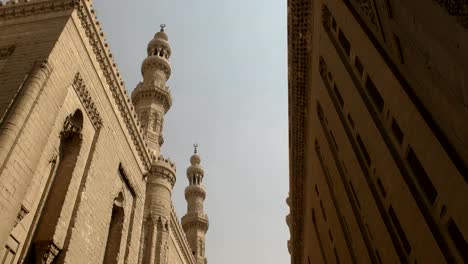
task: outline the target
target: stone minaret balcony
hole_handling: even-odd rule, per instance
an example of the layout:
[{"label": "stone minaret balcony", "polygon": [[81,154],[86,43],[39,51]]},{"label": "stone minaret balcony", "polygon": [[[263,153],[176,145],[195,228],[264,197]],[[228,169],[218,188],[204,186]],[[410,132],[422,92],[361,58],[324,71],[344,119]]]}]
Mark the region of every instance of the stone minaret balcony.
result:
[{"label": "stone minaret balcony", "polygon": [[185,190],[185,197],[187,201],[187,214],[182,219],[182,226],[186,234],[187,239],[192,250],[192,252],[198,264],[204,264],[208,262],[205,256],[205,235],[208,229],[209,225],[208,217],[204,212],[203,204],[206,197],[206,191],[202,183],[204,176],[204,171],[200,164],[201,160],[197,153],[197,145],[194,145],[195,149],[194,154],[190,157],[191,166],[187,168],[187,177],[189,181],[189,185]]},{"label": "stone minaret balcony", "polygon": [[147,49],[147,56],[142,63],[141,69],[141,73],[143,77],[143,81],[139,83],[132,93],[132,101],[139,119],[143,127],[143,131],[150,153],[157,157],[160,155],[160,147],[164,142],[162,134],[163,126],[164,116],[170,108],[172,103],[172,99],[169,88],[165,85],[171,74],[171,67],[169,61],[171,53],[171,49],[169,44],[167,35],[164,31],[165,25],[161,25],[161,30],[155,34],[154,38],[149,43]]}]

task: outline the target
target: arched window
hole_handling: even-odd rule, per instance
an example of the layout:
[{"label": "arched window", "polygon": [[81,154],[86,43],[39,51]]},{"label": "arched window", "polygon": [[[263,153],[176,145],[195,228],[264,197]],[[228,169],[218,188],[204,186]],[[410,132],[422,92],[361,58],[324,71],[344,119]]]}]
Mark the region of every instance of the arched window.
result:
[{"label": "arched window", "polygon": [[123,227],[124,221],[124,210],[123,206],[124,202],[124,197],[121,191],[118,196],[114,201],[111,218],[108,234],[106,247],[103,264],[109,264],[118,263],[119,258],[119,254],[122,236]]},{"label": "arched window", "polygon": [[52,174],[51,185],[46,197],[44,206],[40,214],[38,222],[35,227],[31,245],[25,263],[40,263],[41,259],[46,257],[52,261],[58,255],[60,248],[55,244],[54,239],[57,230],[62,209],[69,187],[81,147],[82,139],[81,131],[83,126],[83,115],[80,110],[76,110],[74,114],[67,116],[65,120],[63,129],[60,134],[60,141],[58,163],[55,173]]}]

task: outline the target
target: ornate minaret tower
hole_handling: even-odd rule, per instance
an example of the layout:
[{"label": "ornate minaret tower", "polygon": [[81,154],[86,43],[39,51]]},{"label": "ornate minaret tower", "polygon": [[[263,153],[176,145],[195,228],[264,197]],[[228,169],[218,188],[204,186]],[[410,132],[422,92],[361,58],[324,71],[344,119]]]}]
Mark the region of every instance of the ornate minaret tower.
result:
[{"label": "ornate minaret tower", "polygon": [[147,50],[148,56],[144,59],[141,69],[143,79],[132,93],[132,98],[139,120],[143,127],[143,133],[148,146],[152,162],[150,170],[147,175],[147,181],[143,228],[139,264],[168,264],[168,245],[171,208],[171,192],[176,180],[174,164],[160,156],[160,147],[163,143],[162,132],[164,115],[169,109],[171,105],[171,96],[166,83],[172,71],[168,60],[171,53],[167,35],[164,31],[165,25],[161,25],[161,29],[149,43]]},{"label": "ornate minaret tower", "polygon": [[194,152],[190,159],[191,166],[187,168],[187,176],[189,181],[189,185],[185,190],[185,197],[188,203],[187,210],[187,214],[182,219],[182,225],[194,256],[197,261],[197,264],[206,264],[207,260],[205,256],[205,235],[208,229],[209,224],[207,215],[204,213],[203,204],[206,196],[206,192],[202,183],[204,175],[204,171],[200,165],[200,158],[197,154],[197,149],[198,145],[194,144],[195,149]]},{"label": "ornate minaret tower", "polygon": [[163,143],[162,130],[163,126],[164,116],[171,106],[172,100],[169,89],[166,85],[166,81],[170,78],[171,68],[169,61],[171,50],[166,33],[164,31],[165,24],[162,24],[160,32],[156,33],[155,37],[149,42],[147,50],[148,55],[144,60],[142,64],[141,71],[143,78],[143,82],[140,82],[132,94],[133,105],[135,106],[138,117],[144,128],[143,133],[146,138],[146,141],[151,152],[157,158],[160,153],[160,147]]}]

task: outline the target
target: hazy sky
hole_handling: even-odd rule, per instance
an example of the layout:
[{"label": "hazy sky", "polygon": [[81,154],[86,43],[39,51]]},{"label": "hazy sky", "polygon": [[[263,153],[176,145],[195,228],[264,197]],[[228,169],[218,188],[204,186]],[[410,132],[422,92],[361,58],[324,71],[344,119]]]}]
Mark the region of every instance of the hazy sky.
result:
[{"label": "hazy sky", "polygon": [[193,149],[192,144],[197,141],[205,173],[204,184],[208,192],[205,206],[210,222],[207,238],[206,252],[209,264],[277,264],[290,263],[286,245],[289,233],[285,220],[288,209],[285,201],[288,191],[287,68],[286,0],[209,0],[201,1],[179,0],[95,0],[95,8],[128,90],[132,91],[141,78],[140,65],[145,56],[147,44],[162,23],[167,24],[166,30],[172,49],[172,75],[168,83],[172,90],[173,104],[165,118],[163,154],[177,163],[177,182],[173,192],[173,198],[179,219],[186,213],[186,203],[183,192],[188,183],[185,172]]}]

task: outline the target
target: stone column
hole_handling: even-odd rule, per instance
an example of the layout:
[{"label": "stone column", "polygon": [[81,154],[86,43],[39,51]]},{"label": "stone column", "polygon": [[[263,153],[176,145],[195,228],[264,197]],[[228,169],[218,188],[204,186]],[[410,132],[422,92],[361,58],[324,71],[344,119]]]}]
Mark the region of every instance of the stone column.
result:
[{"label": "stone column", "polygon": [[35,64],[33,69],[19,89],[13,100],[14,100],[7,110],[0,123],[0,189],[6,197],[0,200],[0,239],[0,247],[3,248],[10,233],[15,224],[16,218],[21,209],[21,204],[24,198],[26,190],[29,186],[43,150],[47,142],[47,135],[38,133],[34,140],[36,147],[36,151],[30,152],[26,160],[19,161],[19,166],[25,166],[20,171],[12,166],[7,166],[10,162],[17,158],[14,154],[19,138],[35,107],[35,103],[43,90],[52,71],[50,64],[45,61],[44,62]]}]

